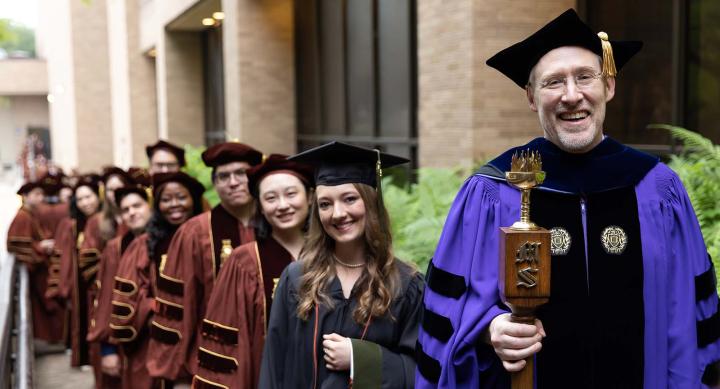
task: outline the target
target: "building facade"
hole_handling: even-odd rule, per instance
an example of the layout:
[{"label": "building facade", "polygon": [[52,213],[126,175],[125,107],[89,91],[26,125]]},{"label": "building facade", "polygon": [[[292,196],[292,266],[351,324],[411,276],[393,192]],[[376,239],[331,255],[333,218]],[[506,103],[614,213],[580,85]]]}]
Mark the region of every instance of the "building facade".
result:
[{"label": "building facade", "polygon": [[[207,145],[235,138],[267,152],[290,153],[334,139],[375,147],[412,158],[415,166],[469,166],[541,134],[535,115],[529,110],[524,91],[485,64],[486,59],[499,50],[523,38],[566,9],[574,6],[597,31],[604,30],[613,38],[644,40],[646,49],[619,75],[617,97],[608,107],[607,134],[655,153],[667,152],[672,143],[667,134],[646,129],[647,124],[660,122],[686,126],[720,142],[720,106],[717,52],[720,45],[720,29],[711,23],[720,13],[718,2],[707,0],[682,1],[556,0],[260,0],[41,0],[41,23],[46,45],[53,157],[63,166],[89,169],[111,163],[121,166],[145,164],[144,145],[162,137],[178,144]],[[652,19],[644,16],[648,6],[658,11]]]}]

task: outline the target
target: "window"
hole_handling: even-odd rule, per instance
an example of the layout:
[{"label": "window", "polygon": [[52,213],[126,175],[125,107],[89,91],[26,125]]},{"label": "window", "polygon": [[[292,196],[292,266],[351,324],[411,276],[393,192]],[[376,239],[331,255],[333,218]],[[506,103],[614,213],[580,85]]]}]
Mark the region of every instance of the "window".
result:
[{"label": "window", "polygon": [[203,55],[204,89],[205,133],[205,145],[209,147],[215,144],[224,142],[226,139],[225,116],[224,91],[223,40],[221,27],[212,27],[201,32],[202,36]]},{"label": "window", "polygon": [[[621,0],[580,0],[578,9],[593,29],[607,31],[611,39],[636,39],[645,42],[642,51],[622,69],[618,78],[615,99],[609,104],[605,126],[608,134],[626,143],[637,145],[650,151],[667,152],[672,141],[666,132],[659,130],[646,130],[646,125],[652,123],[668,123],[686,127],[712,139],[716,143],[720,142],[720,37],[720,26],[715,22],[720,16],[720,2],[713,0],[677,0],[665,1],[643,0],[632,2]],[[652,9],[652,15],[648,14],[647,9]]]},{"label": "window", "polygon": [[382,1],[378,0],[309,0],[295,3],[296,78],[298,147],[300,151],[335,139],[368,147],[378,147],[384,151],[404,156],[415,162],[417,145],[416,96],[415,0]]}]

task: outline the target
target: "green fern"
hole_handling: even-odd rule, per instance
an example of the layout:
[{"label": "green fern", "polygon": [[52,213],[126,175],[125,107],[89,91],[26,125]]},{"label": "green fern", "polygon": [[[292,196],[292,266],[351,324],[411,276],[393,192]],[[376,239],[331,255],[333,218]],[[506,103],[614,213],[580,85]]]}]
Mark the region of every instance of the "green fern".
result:
[{"label": "green fern", "polygon": [[458,190],[467,174],[459,169],[422,168],[418,170],[418,182],[405,186],[394,185],[392,178],[384,178],[383,183],[383,193],[384,201],[390,215],[393,234],[393,247],[396,256],[404,260],[414,263],[420,271],[425,271],[437,244],[448,212]]},{"label": "green fern", "polygon": [[653,124],[647,128],[665,129],[670,132],[673,137],[683,143],[685,147],[683,152],[679,155],[670,157],[669,165],[679,176],[685,187],[698,219],[709,252],[713,259],[717,275],[720,276],[720,208],[718,204],[720,197],[720,146],[714,145],[712,141],[695,132],[680,127],[662,124]]},{"label": "green fern", "polygon": [[211,168],[207,167],[202,160],[201,155],[205,149],[204,147],[195,147],[191,145],[184,145],[185,153],[186,165],[183,171],[196,179],[205,186],[206,190],[204,194],[205,198],[212,207],[216,206],[219,202],[219,199],[213,187],[211,176]]},{"label": "green fern", "polygon": [[672,136],[683,143],[689,150],[687,154],[688,157],[694,160],[705,158],[713,160],[720,161],[720,147],[712,143],[712,141],[704,137],[698,133],[681,127],[664,124],[651,124],[646,127],[649,129],[661,129],[669,131]]}]

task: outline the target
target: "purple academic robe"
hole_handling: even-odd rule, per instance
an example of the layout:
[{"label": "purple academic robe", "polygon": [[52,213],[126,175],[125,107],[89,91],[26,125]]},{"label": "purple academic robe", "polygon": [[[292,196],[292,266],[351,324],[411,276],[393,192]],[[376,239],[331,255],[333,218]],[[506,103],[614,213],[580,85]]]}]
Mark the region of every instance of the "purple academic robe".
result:
[{"label": "purple academic robe", "polygon": [[[705,388],[701,381],[706,366],[720,359],[720,343],[717,330],[699,331],[699,327],[717,326],[718,295],[715,291],[714,271],[708,257],[698,222],[686,192],[679,179],[666,165],[657,162],[634,186],[637,205],[642,251],[642,298],[644,313],[642,385],[646,388]],[[445,280],[449,277],[462,277],[457,289],[447,286],[434,288],[430,273],[424,299],[426,310],[449,319],[450,327],[445,327],[446,341],[431,336],[425,326],[421,326],[418,341],[418,369],[416,375],[416,388],[467,388],[505,387],[508,383],[488,382],[489,370],[502,368],[493,352],[480,352],[483,332],[497,315],[508,311],[499,301],[498,276],[499,227],[511,225],[519,217],[519,192],[502,181],[477,173],[467,180],[457,196],[447,218],[432,264]],[[697,286],[704,277],[705,294]],[[573,320],[572,314],[568,313],[567,320]]]}]

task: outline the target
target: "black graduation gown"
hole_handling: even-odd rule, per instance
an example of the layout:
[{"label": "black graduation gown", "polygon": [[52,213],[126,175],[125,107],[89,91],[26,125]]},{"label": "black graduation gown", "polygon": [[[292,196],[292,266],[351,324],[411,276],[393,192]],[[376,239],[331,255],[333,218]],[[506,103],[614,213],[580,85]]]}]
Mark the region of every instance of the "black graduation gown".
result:
[{"label": "black graduation gown", "polygon": [[[353,339],[354,383],[359,386],[359,380],[370,377],[370,381],[381,382],[381,388],[410,388],[414,387],[415,361],[415,348],[421,309],[424,278],[407,265],[398,261],[401,284],[398,295],[392,303],[390,310],[392,317],[372,318],[363,342],[358,342],[365,327],[353,321],[352,314],[357,304],[356,289],[353,290],[349,299],[344,298],[339,280],[333,279],[329,286],[329,295],[335,304],[333,310],[321,305],[317,319],[318,331],[315,335],[316,316],[314,309],[305,322],[296,316],[298,285],[303,266],[302,262],[294,262],[283,272],[276,290],[269,321],[267,338],[264,349],[259,382],[259,388],[312,388],[316,379],[315,388],[347,388],[349,383],[349,371],[337,372],[326,370],[322,346],[323,335],[334,333]],[[375,355],[374,361],[367,362],[367,352],[369,345],[370,355]],[[365,354],[365,361],[359,361],[361,351]],[[366,369],[373,365],[378,368]]]}]

